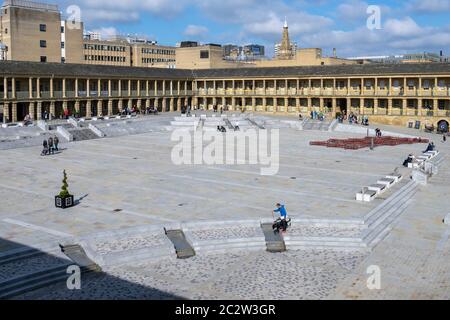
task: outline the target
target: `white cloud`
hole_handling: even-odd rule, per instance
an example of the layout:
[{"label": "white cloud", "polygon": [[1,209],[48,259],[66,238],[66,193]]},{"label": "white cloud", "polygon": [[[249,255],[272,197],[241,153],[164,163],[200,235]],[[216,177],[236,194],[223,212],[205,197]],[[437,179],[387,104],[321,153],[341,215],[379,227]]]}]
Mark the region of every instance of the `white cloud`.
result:
[{"label": "white cloud", "polygon": [[192,37],[203,38],[209,31],[207,27],[196,25],[188,25],[185,30],[184,33],[184,35]]},{"label": "white cloud", "polygon": [[450,0],[415,0],[410,2],[407,6],[409,10],[417,12],[434,13],[449,12],[450,10]]}]

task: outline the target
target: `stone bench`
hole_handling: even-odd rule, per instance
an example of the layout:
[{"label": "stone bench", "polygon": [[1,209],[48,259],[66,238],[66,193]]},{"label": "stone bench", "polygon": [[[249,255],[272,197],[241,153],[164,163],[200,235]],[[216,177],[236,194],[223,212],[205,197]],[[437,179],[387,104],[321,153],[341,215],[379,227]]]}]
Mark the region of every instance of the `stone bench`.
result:
[{"label": "stone bench", "polygon": [[400,174],[396,173],[392,173],[388,175],[387,174],[386,178],[393,179],[395,182],[396,183],[400,182],[403,178],[404,177]]},{"label": "stone bench", "polygon": [[363,188],[362,191],[356,194],[356,200],[359,201],[365,202],[369,202],[373,201],[376,197],[377,196],[377,192],[372,190],[370,190],[366,187],[367,188]]},{"label": "stone bench", "polygon": [[385,185],[388,189],[392,187],[397,181],[394,179],[386,177],[387,178],[383,178],[377,181],[377,184],[381,185]]},{"label": "stone bench", "polygon": [[387,188],[386,185],[376,183],[378,184],[374,184],[367,187],[369,191],[374,191],[379,195],[385,192]]}]

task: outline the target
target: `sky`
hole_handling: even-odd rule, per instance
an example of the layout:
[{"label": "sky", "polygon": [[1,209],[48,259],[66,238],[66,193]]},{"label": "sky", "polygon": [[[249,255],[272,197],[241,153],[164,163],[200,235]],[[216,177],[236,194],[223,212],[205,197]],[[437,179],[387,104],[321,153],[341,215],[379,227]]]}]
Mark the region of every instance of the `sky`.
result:
[{"label": "sky", "polygon": [[[58,4],[64,15],[68,7],[74,4],[80,8],[80,14],[86,30],[99,32],[104,35],[119,34],[145,35],[161,44],[174,46],[177,42],[188,40],[198,41],[203,43],[236,44],[241,45],[253,43],[265,45],[268,56],[273,55],[273,45],[281,40],[282,28],[286,17],[289,25],[291,40],[296,42],[300,48],[323,48],[325,55],[331,55],[334,47],[340,57],[385,55],[411,53],[444,51],[444,55],[450,56],[450,0],[399,0],[367,2],[358,0],[335,1],[331,0],[318,0],[314,1],[300,0],[119,0],[49,0],[49,2]],[[375,16],[373,10],[368,11],[369,6],[378,6],[380,14]]]}]

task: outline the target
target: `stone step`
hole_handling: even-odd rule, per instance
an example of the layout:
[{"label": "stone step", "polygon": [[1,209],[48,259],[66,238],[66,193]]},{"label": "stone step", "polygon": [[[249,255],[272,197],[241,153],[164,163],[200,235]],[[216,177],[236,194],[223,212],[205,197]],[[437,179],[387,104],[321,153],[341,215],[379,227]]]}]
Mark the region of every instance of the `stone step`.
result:
[{"label": "stone step", "polygon": [[166,230],[166,234],[173,244],[175,248],[177,256],[179,259],[183,259],[190,258],[194,256],[195,256],[195,252],[193,248],[187,240],[185,235],[183,231],[181,230]]},{"label": "stone step", "polygon": [[271,223],[263,223],[261,225],[265,238],[267,250],[269,252],[282,252],[286,251],[286,245],[284,240],[281,234],[279,233],[275,233],[273,230],[273,224]]},{"label": "stone step", "polygon": [[37,272],[14,278],[8,280],[0,283],[0,299],[7,299],[21,294],[39,289],[49,285],[57,283],[63,279],[67,279],[68,275],[66,272],[67,268],[70,264],[69,262],[68,264],[51,268]]},{"label": "stone step", "polygon": [[11,250],[10,252],[6,252],[6,253],[0,256],[0,266],[6,264],[22,260],[24,260],[38,256],[44,254],[44,252],[40,250],[31,248],[27,248],[25,249]]}]

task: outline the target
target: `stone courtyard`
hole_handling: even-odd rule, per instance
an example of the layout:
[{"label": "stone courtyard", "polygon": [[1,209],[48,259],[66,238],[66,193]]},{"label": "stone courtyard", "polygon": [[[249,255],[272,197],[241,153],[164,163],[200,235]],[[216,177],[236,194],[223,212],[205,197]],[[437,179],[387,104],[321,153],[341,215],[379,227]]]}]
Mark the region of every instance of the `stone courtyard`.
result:
[{"label": "stone courtyard", "polygon": [[[309,141],[333,138],[365,137],[362,128],[341,130],[301,130],[292,118],[267,115],[253,115],[254,121],[280,130],[280,169],[276,176],[261,176],[259,165],[174,165],[170,157],[175,143],[171,141],[171,123],[177,114],[165,114],[155,117],[143,117],[115,123],[96,123],[97,127],[106,134],[106,138],[62,143],[60,154],[40,157],[41,146],[29,139],[22,146],[19,138],[12,146],[10,139],[2,138],[8,146],[1,149],[0,191],[2,195],[0,211],[0,289],[3,281],[45,270],[49,266],[63,266],[71,263],[58,249],[58,244],[72,242],[85,243],[88,255],[103,268],[103,275],[87,275],[81,291],[69,291],[60,283],[18,296],[27,299],[171,299],[176,298],[199,299],[376,299],[450,298],[449,227],[441,221],[450,210],[450,168],[446,159],[450,146],[440,142],[440,137],[404,128],[380,127],[383,131],[432,139],[440,152],[439,173],[425,186],[410,185],[411,170],[401,166],[408,153],[421,154],[427,144],[404,145],[374,149],[348,150],[310,146]],[[272,220],[271,212],[277,202],[285,204],[294,224],[286,236],[287,252],[272,254],[249,244],[212,250],[207,246],[207,242],[259,237],[258,223]],[[180,225],[198,246],[198,255],[184,261],[169,255],[156,259],[142,253],[151,246],[170,247],[161,230]],[[397,167],[404,179],[370,203],[355,201],[355,193],[393,172]],[[60,191],[63,169],[68,173],[69,189],[78,201],[77,206],[63,211],[54,207],[54,196]],[[2,262],[1,257],[26,247],[40,249],[45,255]],[[368,290],[366,268],[377,264],[381,269],[381,290]],[[256,227],[239,227],[241,221],[256,221]],[[240,126],[253,125],[243,119]]]}]

